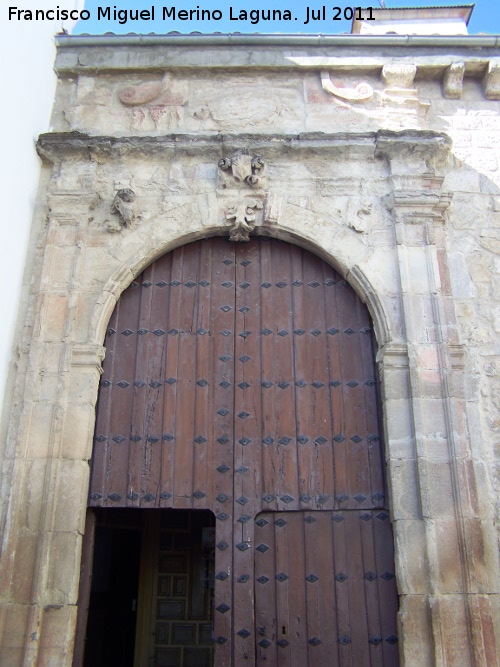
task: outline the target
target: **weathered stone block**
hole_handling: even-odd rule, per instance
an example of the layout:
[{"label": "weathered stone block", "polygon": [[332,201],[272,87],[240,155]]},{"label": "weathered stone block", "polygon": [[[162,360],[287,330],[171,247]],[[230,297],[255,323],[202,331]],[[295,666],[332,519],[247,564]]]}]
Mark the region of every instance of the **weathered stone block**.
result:
[{"label": "weathered stone block", "polygon": [[45,605],[54,605],[59,606],[76,605],[80,574],[79,566],[81,555],[81,534],[74,532],[67,532],[55,531],[50,535],[48,557],[45,563],[46,575],[46,586],[40,596]]},{"label": "weathered stone block", "polygon": [[[424,521],[415,519],[411,520],[393,520],[393,527],[395,546],[395,552],[397,556],[397,569],[396,574],[399,594],[404,596],[417,594],[424,595],[429,593],[431,585],[428,564],[428,555],[425,548],[426,538],[426,529]],[[411,559],[407,559],[403,555],[412,553]]]},{"label": "weathered stone block", "polygon": [[431,615],[436,652],[431,664],[442,665],[470,665],[475,664],[469,639],[470,633],[468,622],[465,597],[448,595],[446,596],[433,596],[430,600]]},{"label": "weathered stone block", "polygon": [[95,420],[95,410],[89,403],[84,404],[75,404],[69,405],[64,416],[64,424],[61,439],[61,444],[60,451],[63,458],[79,460],[86,460],[90,459],[92,451],[94,426]]},{"label": "weathered stone block", "polygon": [[418,520],[422,518],[422,513],[418,497],[418,471],[416,461],[411,459],[389,459],[388,464],[389,479],[390,477],[389,487],[391,503],[391,510],[394,520]]},{"label": "weathered stone block", "polygon": [[400,653],[403,665],[414,667],[428,667],[434,664],[431,636],[432,632],[429,610],[429,597],[422,595],[402,595],[400,599],[399,622],[399,631]]},{"label": "weathered stone block", "polygon": [[[0,607],[0,630],[1,634],[0,649],[0,664],[8,666],[21,665],[26,649],[26,629],[33,614],[32,608],[27,604],[3,602]],[[36,641],[36,637],[31,636],[29,639],[30,642]]]},{"label": "weathered stone block", "polygon": [[71,324],[72,315],[69,308],[69,302],[68,295],[63,293],[45,293],[43,300],[43,306],[40,312],[39,333],[40,339],[46,342],[59,342],[64,339],[67,332],[67,327]]},{"label": "weathered stone block", "polygon": [[10,589],[10,593],[11,599],[19,603],[28,605],[36,599],[35,583],[37,578],[37,570],[38,560],[40,556],[38,552],[40,541],[40,532],[22,529],[18,531],[15,540],[15,552],[11,574]]},{"label": "weathered stone block", "polygon": [[83,533],[84,529],[88,490],[89,468],[87,461],[75,461],[64,459],[58,465],[56,474],[54,474],[53,483],[59,490],[58,497],[55,501],[55,505],[53,509],[54,523],[55,530],[63,532],[78,532]]},{"label": "weathered stone block", "polygon": [[438,517],[455,518],[456,514],[456,501],[453,483],[454,485],[453,474],[451,464],[442,460],[434,460],[422,458],[418,461],[420,488],[420,492],[422,511],[424,517],[434,519]]}]

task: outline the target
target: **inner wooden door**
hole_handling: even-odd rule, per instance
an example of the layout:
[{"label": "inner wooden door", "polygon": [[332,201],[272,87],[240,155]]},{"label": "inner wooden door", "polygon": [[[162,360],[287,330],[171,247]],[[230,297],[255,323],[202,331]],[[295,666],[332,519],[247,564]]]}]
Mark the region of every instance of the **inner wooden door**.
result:
[{"label": "inner wooden door", "polygon": [[[210,509],[216,517],[214,624],[215,664],[222,667],[253,664],[298,665],[293,656],[302,655],[300,666],[325,665],[321,646],[349,647],[332,653],[330,665],[353,665],[351,655],[363,655],[363,665],[397,665],[396,598],[391,536],[384,477],[383,451],[378,416],[377,384],[370,316],[350,285],[327,263],[297,246],[261,237],[239,245],[218,237],[184,246],[155,261],[124,291],[110,321],[105,342],[107,351],[99,394],[89,504],[96,507]],[[337,595],[336,586],[308,581],[309,569],[302,571],[305,609],[294,621],[297,630],[282,637],[279,594],[291,575],[280,566],[283,548],[289,561],[315,543],[320,572],[336,574],[339,566],[332,554],[341,547],[334,534],[343,535],[345,553],[367,565],[347,573],[348,583]],[[271,545],[261,538],[259,521],[273,514],[287,522],[296,538],[283,544],[276,537]],[[262,635],[258,621],[264,600],[274,600],[273,632]],[[258,561],[264,554],[274,557],[275,569],[263,574],[268,581],[259,583]],[[294,515],[317,518],[313,537],[296,527]],[[349,618],[349,625],[323,622],[311,630],[317,604],[324,610],[319,617]],[[381,539],[385,543],[384,567],[372,560]],[[336,531],[336,517],[341,517],[350,530]],[[363,622],[345,609],[363,609]],[[378,581],[370,589],[366,587],[372,574]],[[290,595],[295,599],[300,588],[294,587]],[[363,540],[355,535],[363,529]]]}]

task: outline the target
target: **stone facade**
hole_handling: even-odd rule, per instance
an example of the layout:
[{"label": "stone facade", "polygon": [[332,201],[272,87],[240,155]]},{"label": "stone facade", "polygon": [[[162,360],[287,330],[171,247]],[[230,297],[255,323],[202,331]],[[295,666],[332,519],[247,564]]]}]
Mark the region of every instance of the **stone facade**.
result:
[{"label": "stone facade", "polygon": [[1,562],[0,663],[7,665],[71,666],[96,401],[106,325],[119,295],[143,268],[168,250],[194,239],[226,234],[243,243],[248,234],[264,234],[297,243],[320,255],[342,273],[369,306],[376,332],[398,587],[401,664],[407,667],[498,665],[500,646],[498,501],[500,494],[500,60],[496,38],[412,39],[403,48],[397,38],[230,38],[224,37],[60,38],[56,69],[59,81],[53,116],[53,132],[40,137],[38,146],[43,165],[40,198],[45,214],[32,273],[30,305],[21,340],[13,410],[4,455],[2,502],[3,553]]}]

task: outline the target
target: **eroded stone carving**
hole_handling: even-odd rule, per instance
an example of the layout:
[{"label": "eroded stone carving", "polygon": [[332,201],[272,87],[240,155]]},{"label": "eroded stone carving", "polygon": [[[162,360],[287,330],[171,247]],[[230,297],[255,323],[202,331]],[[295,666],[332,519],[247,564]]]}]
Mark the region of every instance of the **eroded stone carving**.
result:
[{"label": "eroded stone carving", "polygon": [[487,68],[483,82],[486,98],[492,100],[500,100],[500,61],[490,61]]},{"label": "eroded stone carving", "polygon": [[135,85],[123,87],[119,92],[119,98],[121,103],[126,106],[139,106],[153,101],[159,97],[167,88],[171,79],[171,75],[167,73],[160,82],[146,82]]},{"label": "eroded stone carving", "polygon": [[448,99],[460,99],[463,92],[463,82],[465,70],[465,63],[461,62],[456,63],[452,63],[446,70],[443,81],[443,88],[444,96]]},{"label": "eroded stone carving", "polygon": [[263,203],[255,199],[247,199],[230,206],[226,213],[226,220],[233,221],[233,225],[229,232],[229,237],[231,241],[250,241],[249,235],[254,230],[256,223],[256,210],[263,209]]},{"label": "eroded stone carving", "polygon": [[348,207],[348,216],[347,223],[350,228],[359,233],[366,233],[368,226],[368,219],[372,211],[372,202],[368,201],[362,201],[360,207],[358,202],[354,207],[350,204]]},{"label": "eroded stone carving", "polygon": [[264,172],[265,164],[261,156],[257,155],[250,155],[249,150],[243,149],[235,152],[231,157],[225,157],[220,160],[218,164],[224,178],[223,187],[245,184],[253,188],[263,187]]},{"label": "eroded stone carving", "polygon": [[361,82],[354,88],[346,88],[337,86],[331,81],[330,74],[327,70],[321,71],[321,81],[323,90],[335,96],[348,101],[354,101],[363,102],[372,98],[374,92],[372,86],[365,82]]},{"label": "eroded stone carving", "polygon": [[416,65],[401,63],[391,63],[383,66],[382,73],[382,78],[385,84],[390,88],[411,88],[413,85],[417,70]]},{"label": "eroded stone carving", "polygon": [[125,228],[129,229],[133,227],[136,219],[136,210],[135,205],[136,195],[134,191],[129,188],[125,188],[117,191],[112,204],[112,211],[121,217],[121,221],[115,220],[108,223],[108,231],[113,232],[121,231],[121,229]]},{"label": "eroded stone carving", "polygon": [[391,121],[400,127],[419,122],[418,118],[426,114],[431,104],[419,101],[418,90],[413,87],[417,69],[416,65],[403,63],[391,63],[384,65],[382,72],[382,78],[386,86],[380,96],[381,106],[387,109]]}]

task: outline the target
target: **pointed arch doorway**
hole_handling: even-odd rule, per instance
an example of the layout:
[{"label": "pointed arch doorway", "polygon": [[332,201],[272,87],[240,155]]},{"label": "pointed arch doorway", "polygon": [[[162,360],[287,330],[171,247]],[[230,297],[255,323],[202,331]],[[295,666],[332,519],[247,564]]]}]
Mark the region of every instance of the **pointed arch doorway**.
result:
[{"label": "pointed arch doorway", "polygon": [[[154,262],[123,293],[110,320],[105,343],[107,351],[99,393],[89,500],[90,508],[209,510],[215,514],[213,632],[216,666],[261,665],[397,665],[396,596],[392,536],[387,505],[371,323],[368,311],[345,280],[320,258],[296,246],[260,236],[242,245],[215,238],[184,245]],[[143,639],[146,631],[157,635],[158,618],[141,625],[141,641],[150,641],[149,665],[161,666],[161,644]],[[159,608],[162,600],[148,601],[149,609]]]}]

